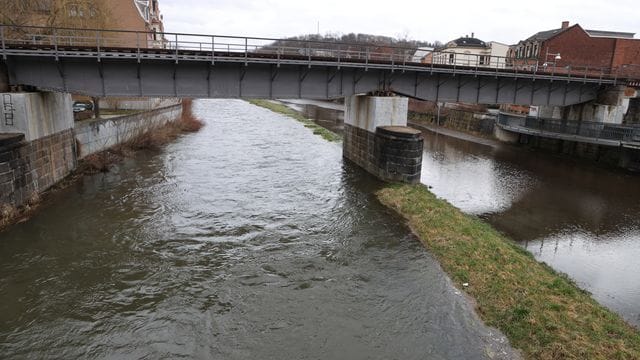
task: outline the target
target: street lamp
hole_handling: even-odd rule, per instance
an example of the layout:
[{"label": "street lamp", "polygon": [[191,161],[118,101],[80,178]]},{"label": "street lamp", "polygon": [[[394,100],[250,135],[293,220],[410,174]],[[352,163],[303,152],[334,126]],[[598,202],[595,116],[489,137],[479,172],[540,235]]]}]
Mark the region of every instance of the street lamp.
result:
[{"label": "street lamp", "polygon": [[543,66],[546,72],[546,69],[549,64],[548,62],[549,56],[553,56],[554,61],[551,63],[553,63],[554,71],[555,73],[556,62],[562,59],[560,53],[549,53],[549,48],[547,48],[546,51],[545,61],[543,64]]}]

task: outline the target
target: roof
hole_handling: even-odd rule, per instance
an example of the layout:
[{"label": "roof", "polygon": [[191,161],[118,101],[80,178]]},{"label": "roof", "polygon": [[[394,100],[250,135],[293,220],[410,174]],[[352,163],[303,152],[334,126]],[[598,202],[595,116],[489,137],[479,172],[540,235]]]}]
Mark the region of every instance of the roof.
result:
[{"label": "roof", "polygon": [[621,38],[628,38],[633,39],[635,34],[636,33],[622,32],[611,31],[593,30],[585,30],[590,36],[595,37],[600,37]]},{"label": "roof", "polygon": [[545,31],[541,31],[531,36],[524,41],[538,41],[542,40],[543,41],[567,29],[558,28],[558,29],[547,30]]},{"label": "roof", "polygon": [[[619,38],[626,38],[633,39],[635,34],[636,33],[622,32],[611,31],[595,30],[584,30],[589,36],[594,37]],[[524,40],[524,42],[531,41],[543,41],[548,39],[564,31],[579,25],[577,24],[567,28],[560,28],[543,31],[537,33]]]},{"label": "roof", "polygon": [[487,46],[485,42],[479,39],[472,37],[461,37],[459,38],[454,40],[447,44],[448,46],[452,44],[453,42],[456,46],[463,47],[471,47],[486,48]]}]

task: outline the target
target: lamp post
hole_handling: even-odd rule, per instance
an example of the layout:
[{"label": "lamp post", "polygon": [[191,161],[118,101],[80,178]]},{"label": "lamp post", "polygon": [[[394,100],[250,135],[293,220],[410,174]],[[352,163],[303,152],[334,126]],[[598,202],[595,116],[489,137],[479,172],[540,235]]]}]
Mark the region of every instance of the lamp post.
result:
[{"label": "lamp post", "polygon": [[562,59],[560,53],[551,53],[550,54],[549,49],[547,46],[546,50],[545,61],[543,64],[543,66],[546,72],[547,67],[549,64],[548,62],[549,56],[553,56],[553,72],[555,72],[556,62]]}]

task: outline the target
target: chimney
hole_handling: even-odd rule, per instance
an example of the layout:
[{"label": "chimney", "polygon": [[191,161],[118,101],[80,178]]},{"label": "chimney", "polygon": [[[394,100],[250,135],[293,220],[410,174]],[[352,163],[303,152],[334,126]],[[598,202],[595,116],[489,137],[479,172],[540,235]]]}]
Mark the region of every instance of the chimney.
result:
[{"label": "chimney", "polygon": [[569,26],[569,21],[563,21],[561,25],[561,29],[563,29],[563,30],[568,28]]},{"label": "chimney", "polygon": [[474,32],[472,32],[471,35],[472,38],[476,37],[474,36]]}]

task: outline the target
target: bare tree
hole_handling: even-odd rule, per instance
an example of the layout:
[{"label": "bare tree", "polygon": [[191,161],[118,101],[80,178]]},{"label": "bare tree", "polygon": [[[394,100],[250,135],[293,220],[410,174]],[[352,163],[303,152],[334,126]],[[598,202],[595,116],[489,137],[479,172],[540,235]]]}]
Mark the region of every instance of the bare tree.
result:
[{"label": "bare tree", "polygon": [[85,28],[100,29],[113,28],[117,27],[116,21],[113,17],[109,1],[99,0],[0,0],[0,23],[11,25],[21,26],[65,27],[78,29]]}]

